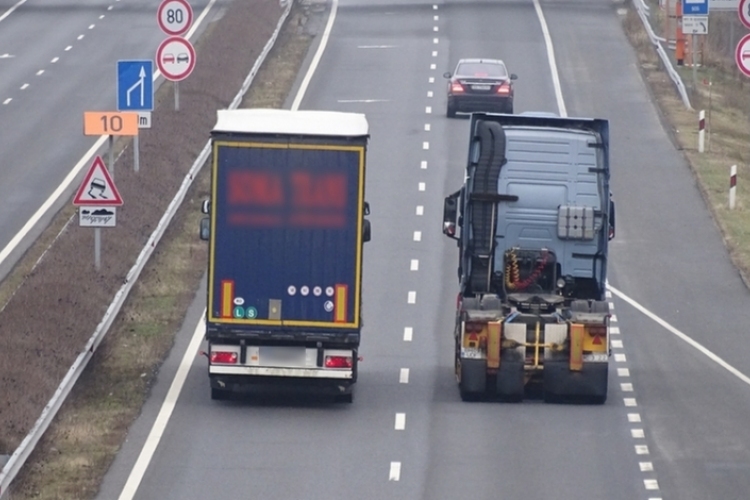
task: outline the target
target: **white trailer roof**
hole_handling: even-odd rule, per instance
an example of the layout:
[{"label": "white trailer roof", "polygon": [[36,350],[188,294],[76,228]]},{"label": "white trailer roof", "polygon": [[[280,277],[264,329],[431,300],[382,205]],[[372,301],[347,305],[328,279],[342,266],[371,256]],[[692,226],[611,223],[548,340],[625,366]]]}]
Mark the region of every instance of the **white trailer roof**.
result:
[{"label": "white trailer roof", "polygon": [[251,108],[251,109],[217,110],[217,122],[214,128],[214,132],[303,135],[324,136],[340,136],[351,137],[368,135],[368,124],[364,114],[347,112],[302,110],[295,111],[280,109]]}]

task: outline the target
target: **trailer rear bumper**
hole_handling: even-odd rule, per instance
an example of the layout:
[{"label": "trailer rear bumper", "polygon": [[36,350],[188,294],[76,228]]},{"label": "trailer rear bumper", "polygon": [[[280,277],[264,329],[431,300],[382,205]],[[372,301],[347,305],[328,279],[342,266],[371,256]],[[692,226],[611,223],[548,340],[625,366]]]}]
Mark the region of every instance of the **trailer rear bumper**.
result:
[{"label": "trailer rear bumper", "polygon": [[570,397],[590,397],[602,400],[606,399],[608,383],[608,363],[602,362],[592,362],[584,363],[581,371],[571,371],[567,361],[559,362],[547,360],[544,365],[543,376],[544,391],[547,394],[563,398]]},{"label": "trailer rear bumper", "polygon": [[351,378],[346,379],[322,378],[309,378],[249,375],[209,374],[210,385],[211,389],[229,392],[241,393],[254,388],[282,388],[294,391],[298,390],[309,391],[316,393],[336,395],[350,393],[356,382]]},{"label": "trailer rear bumper", "polygon": [[299,379],[327,379],[339,381],[354,378],[354,371],[350,369],[344,370],[321,369],[307,368],[265,367],[253,366],[225,366],[209,365],[209,375],[237,376],[241,378],[264,378]]}]

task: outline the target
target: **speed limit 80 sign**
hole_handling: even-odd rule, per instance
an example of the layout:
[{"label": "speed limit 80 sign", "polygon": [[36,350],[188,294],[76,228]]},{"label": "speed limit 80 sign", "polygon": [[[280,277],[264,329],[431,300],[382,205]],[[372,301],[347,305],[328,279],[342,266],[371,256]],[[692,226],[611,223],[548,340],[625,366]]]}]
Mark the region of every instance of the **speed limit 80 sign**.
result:
[{"label": "speed limit 80 sign", "polygon": [[158,9],[157,17],[159,26],[163,32],[171,36],[180,36],[189,30],[193,21],[193,12],[187,0],[163,0]]}]

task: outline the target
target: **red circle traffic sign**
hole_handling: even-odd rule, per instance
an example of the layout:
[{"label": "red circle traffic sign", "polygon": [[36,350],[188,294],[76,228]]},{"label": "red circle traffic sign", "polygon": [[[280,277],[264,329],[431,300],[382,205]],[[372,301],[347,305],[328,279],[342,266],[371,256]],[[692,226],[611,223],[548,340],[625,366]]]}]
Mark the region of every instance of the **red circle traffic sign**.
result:
[{"label": "red circle traffic sign", "polygon": [[178,36],[166,38],[159,46],[156,53],[156,61],[158,68],[165,78],[171,81],[180,81],[186,78],[193,70],[195,66],[196,56],[195,51],[191,43],[187,40]]},{"label": "red circle traffic sign", "polygon": [[741,72],[750,77],[750,34],[745,34],[740,40],[737,45],[735,52],[735,58],[737,65]]},{"label": "red circle traffic sign", "polygon": [[750,28],[750,5],[747,0],[740,0],[738,7],[738,14],[741,21],[746,27]]},{"label": "red circle traffic sign", "polygon": [[157,13],[157,19],[160,29],[168,35],[173,36],[182,35],[190,29],[193,21],[193,11],[187,0],[163,0],[159,6]]}]

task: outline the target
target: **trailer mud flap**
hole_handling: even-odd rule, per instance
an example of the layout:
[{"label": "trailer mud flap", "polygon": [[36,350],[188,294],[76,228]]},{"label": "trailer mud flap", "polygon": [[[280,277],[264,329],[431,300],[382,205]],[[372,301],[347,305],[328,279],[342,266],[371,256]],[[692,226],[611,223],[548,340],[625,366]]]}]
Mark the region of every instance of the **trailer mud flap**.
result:
[{"label": "trailer mud flap", "polygon": [[606,402],[608,382],[608,363],[584,363],[580,371],[571,371],[566,361],[547,361],[544,366],[543,375],[544,396],[546,401],[553,402],[565,402],[566,400],[579,401],[588,403],[601,404]]},{"label": "trailer mud flap", "polygon": [[524,372],[524,362],[503,361],[497,373],[496,388],[497,395],[502,399],[510,401],[519,401],[523,399],[525,387]]},{"label": "trailer mud flap", "polygon": [[486,360],[466,359],[461,359],[461,366],[460,381],[459,385],[462,393],[477,394],[482,394],[486,392],[487,366]]}]

